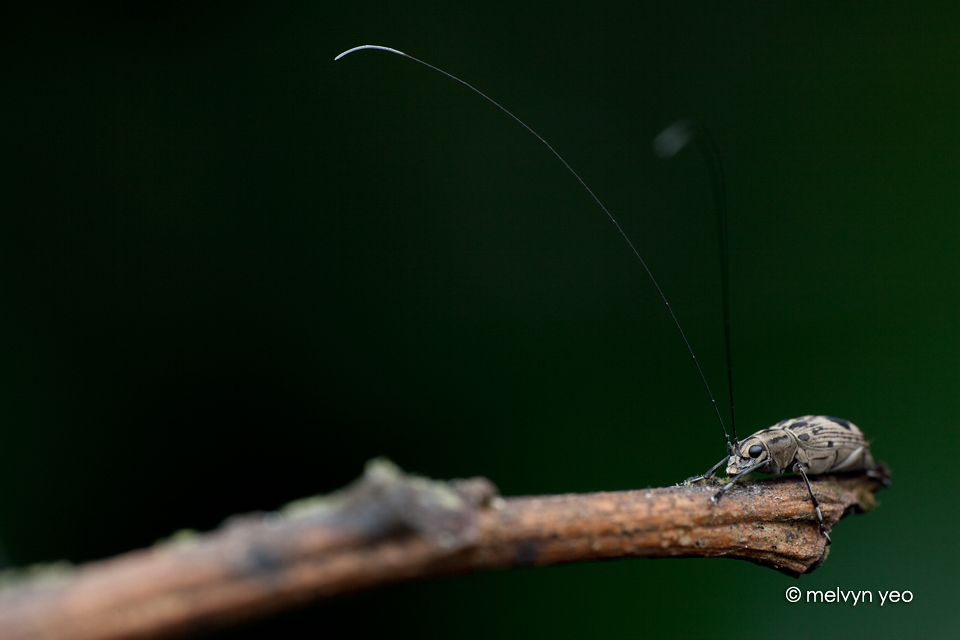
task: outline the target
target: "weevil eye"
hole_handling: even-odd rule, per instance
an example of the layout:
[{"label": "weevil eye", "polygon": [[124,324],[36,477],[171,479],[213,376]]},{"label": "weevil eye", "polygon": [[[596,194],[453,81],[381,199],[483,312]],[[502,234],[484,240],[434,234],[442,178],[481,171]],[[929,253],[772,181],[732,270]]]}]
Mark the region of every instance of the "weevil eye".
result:
[{"label": "weevil eye", "polygon": [[748,452],[751,458],[757,459],[761,455],[763,451],[763,447],[759,445],[754,445],[749,448]]}]

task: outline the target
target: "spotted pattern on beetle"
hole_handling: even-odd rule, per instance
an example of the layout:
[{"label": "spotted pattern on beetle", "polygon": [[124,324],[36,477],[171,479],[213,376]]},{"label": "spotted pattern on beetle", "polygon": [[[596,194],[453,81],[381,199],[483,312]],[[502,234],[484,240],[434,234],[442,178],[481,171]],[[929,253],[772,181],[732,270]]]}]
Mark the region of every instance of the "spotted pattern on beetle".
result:
[{"label": "spotted pattern on beetle", "polygon": [[729,458],[726,472],[733,477],[748,468],[753,471],[778,475],[788,471],[798,462],[804,466],[804,471],[812,475],[817,475],[832,472],[873,470],[876,466],[869,449],[869,444],[858,427],[847,420],[826,416],[810,415],[782,421],[771,427],[749,436],[740,443],[735,454]]}]

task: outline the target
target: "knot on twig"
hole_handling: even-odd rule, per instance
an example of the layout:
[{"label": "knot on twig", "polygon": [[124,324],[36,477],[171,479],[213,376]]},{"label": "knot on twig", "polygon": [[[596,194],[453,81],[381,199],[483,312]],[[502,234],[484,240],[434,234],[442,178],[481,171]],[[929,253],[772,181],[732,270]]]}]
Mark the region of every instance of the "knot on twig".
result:
[{"label": "knot on twig", "polygon": [[445,549],[457,549],[475,543],[478,536],[477,509],[488,505],[497,495],[497,488],[486,478],[457,479],[445,482],[405,473],[386,457],[368,461],[363,475],[351,485],[330,495],[304,499],[289,504],[281,510],[290,519],[308,518],[313,521],[358,530],[373,538],[404,532],[423,534]]}]

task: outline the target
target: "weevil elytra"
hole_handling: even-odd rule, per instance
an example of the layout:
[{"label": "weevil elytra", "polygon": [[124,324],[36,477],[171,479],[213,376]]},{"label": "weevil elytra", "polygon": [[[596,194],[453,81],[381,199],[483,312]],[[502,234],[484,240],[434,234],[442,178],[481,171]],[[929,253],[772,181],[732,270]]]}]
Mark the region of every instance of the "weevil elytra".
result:
[{"label": "weevil elytra", "polygon": [[654,140],[654,150],[663,157],[670,157],[692,142],[699,147],[712,173],[721,263],[721,276],[728,382],[730,393],[731,429],[734,435],[731,439],[702,369],[671,306],[649,268],[617,221],[579,175],[548,142],[515,115],[488,96],[465,81],[433,65],[393,48],[377,45],[362,45],[340,53],[335,61],[360,50],[379,50],[399,55],[432,69],[465,86],[504,112],[542,142],[580,183],[615,226],[651,280],[683,340],[707,391],[726,440],[727,455],[703,475],[690,478],[688,482],[703,480],[711,477],[726,463],[726,472],[731,478],[710,498],[715,504],[737,480],[754,471],[779,475],[791,470],[802,478],[808,489],[821,532],[829,543],[830,539],[808,476],[841,471],[864,471],[872,474],[875,466],[868,443],[859,429],[849,421],[837,418],[813,415],[782,421],[771,427],[754,433],[741,443],[737,440],[733,409],[733,393],[729,319],[727,240],[725,190],[722,167],[718,149],[708,131],[683,120],[667,128]]}]

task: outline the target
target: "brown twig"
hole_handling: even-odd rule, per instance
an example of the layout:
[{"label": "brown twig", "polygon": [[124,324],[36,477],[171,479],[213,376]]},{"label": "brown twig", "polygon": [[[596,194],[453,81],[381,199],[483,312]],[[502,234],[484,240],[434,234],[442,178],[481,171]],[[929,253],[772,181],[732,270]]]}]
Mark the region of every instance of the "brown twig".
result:
[{"label": "brown twig", "polygon": [[[491,483],[482,478],[444,483],[406,475],[386,460],[373,461],[362,478],[339,493],[293,503],[279,512],[236,517],[211,534],[179,535],[164,544],[56,573],[19,579],[0,593],[0,638],[7,640],[105,640],[180,636],[281,610],[316,599],[407,580],[424,579],[492,569],[629,557],[724,557],[745,559],[795,575],[813,571],[825,558],[824,541],[813,518],[808,493],[799,478],[779,478],[737,486],[716,505],[710,504],[711,486],[685,486],[629,491],[500,499]],[[828,529],[848,513],[871,510],[882,480],[863,476],[826,476],[813,482]]]}]

